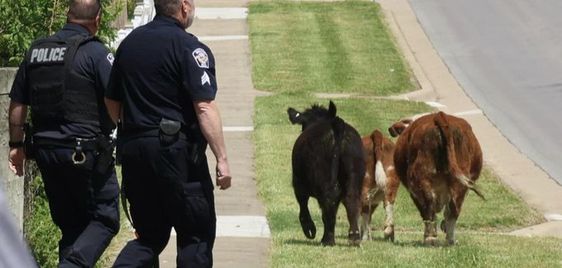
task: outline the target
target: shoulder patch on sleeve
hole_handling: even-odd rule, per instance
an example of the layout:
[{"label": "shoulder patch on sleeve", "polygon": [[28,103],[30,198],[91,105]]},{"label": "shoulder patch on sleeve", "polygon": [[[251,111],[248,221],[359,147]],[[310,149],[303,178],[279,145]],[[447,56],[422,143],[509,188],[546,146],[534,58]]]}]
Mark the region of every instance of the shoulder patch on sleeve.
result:
[{"label": "shoulder patch on sleeve", "polygon": [[202,76],[201,79],[201,85],[204,85],[208,83],[211,87],[211,82],[210,78],[207,73],[208,72],[204,71]]},{"label": "shoulder patch on sleeve", "polygon": [[107,57],[106,57],[110,64],[113,65],[114,59],[114,57],[112,53],[111,52],[107,54]]},{"label": "shoulder patch on sleeve", "polygon": [[192,53],[192,55],[195,60],[195,61],[200,68],[204,68],[208,69],[209,67],[209,58],[205,50],[201,48],[196,48]]}]

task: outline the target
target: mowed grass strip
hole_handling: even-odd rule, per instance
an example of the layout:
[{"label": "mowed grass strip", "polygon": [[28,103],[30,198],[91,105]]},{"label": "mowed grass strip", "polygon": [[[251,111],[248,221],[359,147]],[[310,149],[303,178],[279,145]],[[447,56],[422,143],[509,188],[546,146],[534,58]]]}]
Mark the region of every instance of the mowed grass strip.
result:
[{"label": "mowed grass strip", "polygon": [[[380,206],[374,214],[372,225],[374,240],[362,243],[361,249],[347,246],[348,225],[344,207],[340,206],[337,219],[335,247],[324,247],[319,244],[324,230],[316,199],[310,199],[309,206],[317,228],[317,234],[314,240],[307,240],[301,230],[298,218],[298,207],[291,184],[291,153],[294,142],[302,130],[300,125],[290,125],[286,111],[289,106],[301,111],[315,103],[327,106],[329,100],[317,98],[305,93],[289,92],[266,97],[259,97],[256,101],[255,114],[256,172],[259,194],[266,204],[267,214],[273,238],[271,267],[502,267],[555,267],[562,264],[562,241],[558,239],[513,237],[502,233],[518,228],[543,222],[541,215],[530,208],[510,190],[505,188],[491,172],[485,169],[477,184],[486,196],[486,202],[469,192],[457,225],[457,245],[450,247],[441,246],[433,248],[422,246],[423,225],[418,212],[405,189],[401,185],[395,207],[396,243],[382,241],[382,229],[384,218],[383,210]],[[424,104],[401,101],[358,99],[335,99],[339,117],[357,128],[361,135],[368,135],[376,127],[385,133],[390,123],[402,117],[432,110]],[[444,241],[444,234],[440,231],[439,240]]]},{"label": "mowed grass strip", "polygon": [[250,3],[249,19],[253,67],[253,82],[257,89],[276,92],[288,90],[302,92],[353,93],[384,96],[414,90],[410,74],[380,17],[379,6],[371,1],[352,1],[323,3],[277,1]]},{"label": "mowed grass strip", "polygon": [[[426,247],[422,245],[423,225],[418,212],[405,189],[401,186],[395,208],[396,243],[382,241],[383,209],[379,208],[375,213],[372,224],[374,240],[362,243],[361,249],[347,246],[348,223],[343,205],[339,211],[336,228],[336,247],[322,247],[319,242],[323,232],[320,210],[315,200],[311,199],[309,206],[317,228],[317,237],[312,241],[304,237],[298,219],[298,207],[291,184],[291,153],[294,142],[300,133],[301,126],[290,124],[286,111],[289,106],[301,111],[316,103],[328,106],[328,100],[315,98],[312,93],[320,92],[365,95],[390,95],[414,89],[410,76],[381,21],[378,6],[371,2],[350,1],[333,3],[316,3],[276,1],[251,3],[249,15],[254,84],[257,89],[277,92],[273,95],[256,99],[254,140],[256,145],[256,176],[260,195],[265,204],[273,238],[271,267],[555,267],[562,266],[562,240],[552,238],[520,238],[507,235],[503,232],[543,222],[542,217],[502,184],[488,169],[484,170],[477,184],[489,200],[484,201],[469,192],[457,225],[458,244],[452,247]],[[427,105],[402,101],[362,99],[337,99],[338,116],[357,128],[361,135],[369,135],[376,127],[385,133],[389,125],[402,117],[432,110]],[[444,242],[444,234],[440,233],[439,238]]]}]

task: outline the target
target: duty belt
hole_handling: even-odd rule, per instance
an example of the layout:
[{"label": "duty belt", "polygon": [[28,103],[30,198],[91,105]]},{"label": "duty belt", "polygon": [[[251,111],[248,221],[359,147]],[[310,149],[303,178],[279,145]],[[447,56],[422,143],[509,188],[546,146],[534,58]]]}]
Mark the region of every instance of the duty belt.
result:
[{"label": "duty belt", "polygon": [[72,156],[72,160],[75,165],[83,164],[86,160],[86,155],[85,157],[84,151],[98,151],[98,141],[96,138],[88,139],[83,138],[65,139],[53,139],[36,137],[33,141],[34,145],[39,146],[74,149]]},{"label": "duty belt", "polygon": [[[159,128],[156,128],[152,129],[138,129],[134,131],[123,131],[121,135],[124,139],[129,140],[144,137],[158,137],[160,134],[160,130]],[[187,135],[181,131],[178,133],[180,139],[187,139]]]}]

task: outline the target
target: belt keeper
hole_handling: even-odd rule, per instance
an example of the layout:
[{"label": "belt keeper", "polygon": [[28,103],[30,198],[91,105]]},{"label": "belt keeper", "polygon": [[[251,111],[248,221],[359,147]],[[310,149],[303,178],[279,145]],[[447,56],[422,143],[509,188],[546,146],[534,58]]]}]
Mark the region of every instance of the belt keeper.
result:
[{"label": "belt keeper", "polygon": [[81,143],[81,139],[77,137],[76,142],[77,143],[75,149],[75,150],[72,155],[72,158],[73,164],[78,165],[85,163],[86,159],[86,157],[82,149]]}]

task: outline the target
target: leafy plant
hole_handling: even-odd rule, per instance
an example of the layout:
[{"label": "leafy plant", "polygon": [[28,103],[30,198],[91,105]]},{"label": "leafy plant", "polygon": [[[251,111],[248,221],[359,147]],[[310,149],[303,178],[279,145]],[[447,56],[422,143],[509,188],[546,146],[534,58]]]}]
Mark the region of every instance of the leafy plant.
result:
[{"label": "leafy plant", "polygon": [[37,176],[31,180],[29,192],[31,195],[31,212],[26,218],[24,222],[24,233],[35,258],[40,267],[56,267],[58,262],[58,241],[61,237],[60,231],[52,221],[50,215],[49,204],[45,192],[43,183],[40,177]]},{"label": "leafy plant", "polygon": [[[3,18],[0,22],[0,66],[16,66],[20,63],[24,56],[26,51],[34,40],[41,37],[45,37],[52,34],[62,27],[66,21],[66,14],[68,7],[68,1],[64,0],[20,0],[16,1],[4,0],[0,0],[0,17]],[[114,19],[120,10],[120,5],[113,5],[111,0],[101,0],[102,6],[102,22],[99,30],[98,35],[105,43],[114,39],[116,35],[116,30],[111,28],[111,23]]]}]

